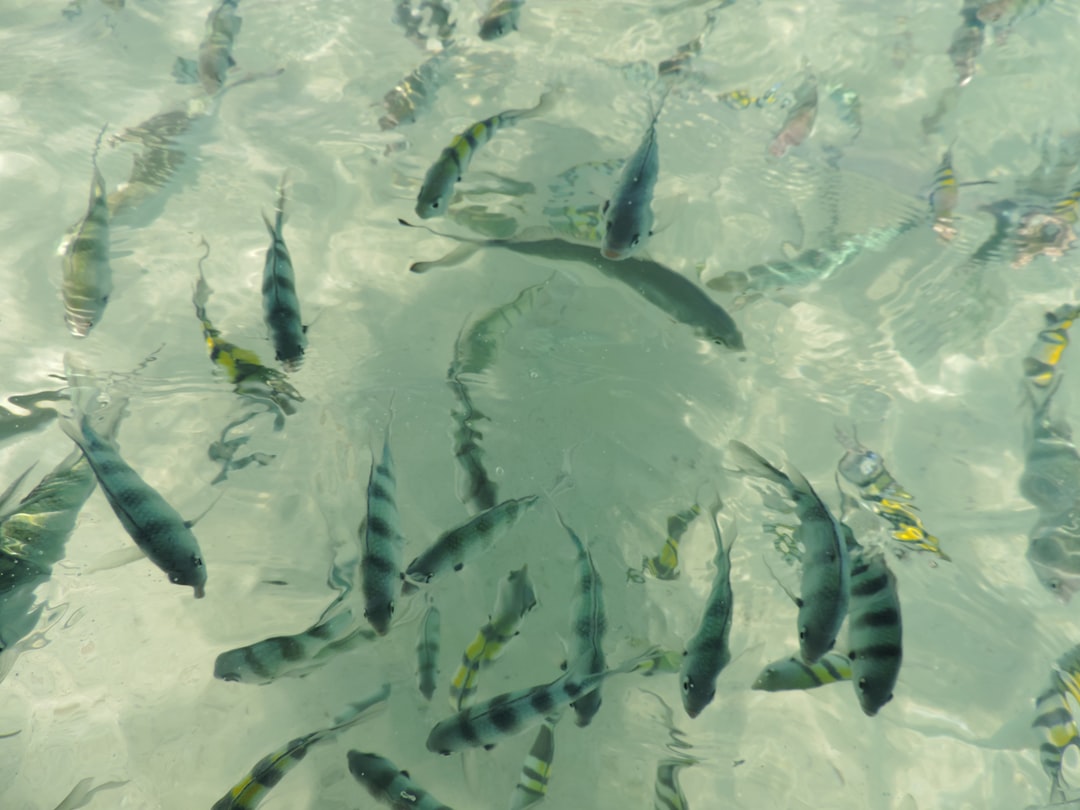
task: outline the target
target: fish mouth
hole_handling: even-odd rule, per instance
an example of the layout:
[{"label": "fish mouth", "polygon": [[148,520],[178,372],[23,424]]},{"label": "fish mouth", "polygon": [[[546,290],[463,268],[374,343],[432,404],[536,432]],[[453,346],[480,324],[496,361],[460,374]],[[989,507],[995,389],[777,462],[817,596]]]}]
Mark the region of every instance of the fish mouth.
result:
[{"label": "fish mouth", "polygon": [[89,318],[68,314],[65,318],[66,323],[72,335],[76,337],[86,337],[89,333],[93,326],[93,321]]},{"label": "fish mouth", "polygon": [[627,257],[627,254],[623,251],[609,247],[603,247],[601,250],[601,255],[606,259],[614,261],[618,261]]},{"label": "fish mouth", "polygon": [[197,585],[193,585],[194,594],[194,598],[199,599],[204,598],[205,594],[205,586],[201,584]]}]

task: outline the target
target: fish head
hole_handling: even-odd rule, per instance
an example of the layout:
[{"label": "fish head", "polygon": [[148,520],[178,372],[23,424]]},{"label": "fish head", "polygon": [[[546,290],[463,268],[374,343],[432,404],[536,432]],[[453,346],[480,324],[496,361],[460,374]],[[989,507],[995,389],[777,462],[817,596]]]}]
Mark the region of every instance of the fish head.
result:
[{"label": "fish head", "polygon": [[822,628],[816,627],[814,622],[800,621],[799,627],[800,651],[803,661],[809,664],[815,663],[835,645],[835,637],[827,634]]},{"label": "fish head", "polygon": [[1063,602],[1067,604],[1075,593],[1080,590],[1080,548],[1076,547],[1077,537],[1072,537],[1071,549],[1063,543],[1066,538],[1050,534],[1043,536],[1037,535],[1032,538],[1027,553],[1027,559],[1040,583]]},{"label": "fish head", "polygon": [[79,337],[86,337],[92,329],[102,318],[110,297],[111,289],[111,284],[97,286],[93,288],[86,288],[76,291],[65,291],[65,321],[72,335]]},{"label": "fish head", "polygon": [[684,708],[690,718],[696,718],[713,700],[715,696],[715,676],[711,677],[708,673],[701,671],[689,655],[684,651],[683,667],[680,672],[680,693]]},{"label": "fish head", "polygon": [[480,40],[491,41],[500,38],[517,29],[518,18],[520,11],[519,7],[515,6],[506,10],[483,19],[480,26],[479,33]]},{"label": "fish head", "polygon": [[619,261],[630,257],[637,253],[651,234],[652,214],[649,205],[635,205],[633,201],[620,206],[605,204],[605,217],[601,242],[601,254],[608,260]]},{"label": "fish head", "polygon": [[214,678],[232,683],[265,684],[271,681],[273,677],[256,675],[248,661],[248,656],[252,647],[243,647],[236,649],[229,650],[217,656],[214,666]]},{"label": "fish head", "polygon": [[384,636],[388,633],[395,608],[395,603],[393,598],[386,602],[381,602],[369,603],[364,611],[364,615],[378,635]]},{"label": "fish head", "polygon": [[875,684],[865,677],[859,677],[854,680],[856,691],[860,705],[866,715],[872,717],[876,715],[881,708],[893,698],[890,684],[886,683],[880,684]]},{"label": "fish head", "polygon": [[181,556],[170,568],[168,575],[169,581],[174,584],[183,585],[193,586],[195,599],[203,598],[205,594],[205,584],[207,580],[207,574],[204,562],[199,554],[193,553]]},{"label": "fish head", "polygon": [[454,160],[440,158],[429,170],[419,192],[415,209],[416,214],[423,219],[429,219],[445,214],[451,200],[454,185],[460,178],[457,164]]}]

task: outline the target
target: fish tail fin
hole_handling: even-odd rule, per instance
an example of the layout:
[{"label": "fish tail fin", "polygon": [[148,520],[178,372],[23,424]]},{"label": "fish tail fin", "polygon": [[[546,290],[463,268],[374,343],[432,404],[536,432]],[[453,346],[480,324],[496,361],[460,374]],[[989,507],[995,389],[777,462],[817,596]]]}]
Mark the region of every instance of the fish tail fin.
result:
[{"label": "fish tail fin", "polygon": [[198,318],[206,327],[208,323],[206,312],[206,306],[213,291],[206,280],[203,270],[203,264],[210,254],[210,245],[203,236],[200,243],[206,250],[197,263],[198,277],[195,284],[192,300]]},{"label": "fish tail fin", "polygon": [[731,440],[728,445],[729,454],[732,455],[739,471],[746,474],[772,481],[791,491],[795,490],[795,484],[790,477],[774,466],[755,451],[743,443],[737,440]]},{"label": "fish tail fin", "polygon": [[65,376],[68,382],[68,392],[72,407],[72,413],[60,415],[60,424],[65,433],[81,446],[85,442],[83,426],[89,422],[89,416],[94,410],[101,393],[98,382],[89,368],[73,354],[69,352],[64,357]]},{"label": "fish tail fin", "polygon": [[662,648],[658,645],[652,645],[643,652],[628,659],[623,662],[616,667],[607,671],[608,674],[625,673],[631,672],[662,653]]},{"label": "fish tail fin", "polygon": [[275,209],[276,213],[276,228],[279,235],[284,221],[284,214],[286,195],[286,187],[289,177],[289,171],[287,168],[283,173],[278,189],[278,201]]},{"label": "fish tail fin", "polygon": [[333,720],[334,725],[325,730],[324,736],[335,734],[372,717],[376,712],[384,708],[391,691],[391,683],[384,683],[377,691],[362,700],[351,703],[338,715]]},{"label": "fish tail fin", "polygon": [[504,118],[511,123],[530,118],[538,117],[549,111],[554,105],[564,88],[561,84],[543,93],[536,105],[530,108],[513,110],[503,114]]}]

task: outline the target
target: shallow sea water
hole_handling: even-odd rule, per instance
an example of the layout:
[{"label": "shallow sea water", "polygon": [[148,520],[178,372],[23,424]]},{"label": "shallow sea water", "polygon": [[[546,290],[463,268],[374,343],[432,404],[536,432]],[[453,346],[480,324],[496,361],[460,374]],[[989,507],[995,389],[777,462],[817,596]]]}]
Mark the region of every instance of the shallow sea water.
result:
[{"label": "shallow sea water", "polygon": [[[501,660],[481,675],[480,697],[555,679],[565,658],[575,553],[549,506],[540,503],[489,553],[430,587],[443,617],[439,688],[429,705],[415,687],[415,643],[423,599],[403,600],[390,635],[334,657],[312,674],[255,686],[214,679],[214,657],[227,650],[310,627],[335,595],[326,582],[333,563],[354,556],[368,470],[389,419],[407,561],[469,513],[458,498],[448,369],[461,326],[548,280],[534,302],[503,329],[494,363],[466,381],[483,420],[481,445],[501,498],[545,493],[566,470],[572,486],[554,497],[566,519],[589,543],[606,590],[609,665],[656,644],[679,651],[694,630],[713,577],[713,538],[706,519],[695,520],[683,541],[679,580],[632,582],[626,572],[662,547],[668,515],[723,495],[722,529],[734,532],[732,656],[711,706],[693,721],[681,709],[677,675],[622,675],[604,683],[602,709],[588,729],[559,723],[549,807],[650,808],[657,762],[682,753],[698,761],[680,772],[688,808],[1016,809],[1046,804],[1050,789],[1029,724],[1055,659],[1080,640],[1075,611],[1042,588],[1023,556],[1035,512],[1016,489],[1024,458],[1020,364],[1047,311],[1077,298],[1071,253],[1011,268],[1009,254],[970,263],[995,226],[980,206],[1002,199],[1059,199],[1076,180],[1066,171],[1037,196],[1032,174],[1076,138],[1077,4],[1053,0],[1003,33],[988,30],[973,80],[961,90],[947,52],[962,3],[739,0],[721,9],[689,76],[667,99],[657,127],[661,163],[648,256],[697,283],[732,314],[745,339],[745,353],[712,344],[590,264],[484,248],[456,266],[408,272],[455,249],[455,241],[406,227],[424,171],[456,132],[498,111],[532,106],[543,92],[558,87],[552,109],[499,134],[475,156],[450,215],[427,223],[440,232],[476,237],[483,222],[517,232],[546,225],[543,208],[569,167],[629,156],[640,140],[656,95],[656,64],[701,32],[710,3],[528,1],[516,32],[490,43],[475,35],[483,9],[469,0],[447,3],[457,27],[434,102],[412,123],[381,131],[382,96],[440,46],[433,35],[421,49],[392,21],[394,2],[243,0],[231,74],[283,71],[225,91],[179,142],[187,156],[165,186],[111,227],[114,295],[87,339],[71,337],[64,325],[58,245],[86,209],[94,138],[106,126],[98,163],[110,193],[127,180],[138,145],[109,138],[163,111],[210,102],[169,74],[176,55],[194,56],[211,7],[203,0],[127,0],[126,5],[5,0],[0,6],[0,177],[2,181],[0,392],[20,419],[0,438],[0,489],[37,461],[20,495],[73,449],[49,410],[70,411],[62,397],[31,413],[18,410],[18,396],[64,389],[64,353],[122,381],[131,400],[118,437],[123,456],[186,517],[193,517],[210,576],[201,601],[145,560],[117,564],[131,544],[99,490],[89,498],[51,580],[36,593],[47,605],[34,631],[1,658],[0,808],[53,810],[82,778],[125,783],[95,795],[87,806],[162,810],[211,806],[262,757],[389,681],[387,710],[317,747],[266,796],[262,808],[365,808],[377,805],[344,767],[348,748],[385,754],[449,807],[507,807],[532,731],[464,757],[430,754],[423,744],[433,723],[449,715],[445,687],[508,571],[527,563],[540,601]],[[874,718],[863,716],[849,684],[775,695],[748,689],[763,665],[796,652],[795,608],[766,568],[797,590],[798,573],[781,562],[761,524],[778,520],[749,482],[725,470],[724,445],[738,438],[777,462],[787,457],[835,508],[836,430],[854,427],[912,494],[952,563],[917,554],[888,560],[900,583],[905,657],[894,699]],[[271,361],[259,294],[268,236],[259,214],[272,212],[287,169],[285,230],[310,343],[303,366],[288,378],[306,398],[279,431],[265,412],[243,425],[241,453],[273,454],[214,483],[222,466],[207,454],[227,424],[252,410],[210,362],[190,298],[205,238],[210,317],[229,339]],[[721,275],[924,214],[935,168],[951,143],[959,178],[997,183],[961,189],[954,241],[943,243],[925,222],[878,249],[868,247],[826,279],[743,298],[704,286]],[[821,106],[812,137],[779,160],[766,152],[809,70],[817,76]],[[594,166],[559,200],[597,204],[615,176]],[[716,98],[736,88],[758,96],[775,86],[776,102],[736,110]],[[860,98],[861,129],[827,92],[838,86]],[[1058,402],[1066,419],[1078,400],[1068,356]],[[853,524],[865,543],[881,542],[884,526],[864,511]],[[661,696],[690,749],[676,749],[661,705]],[[922,125],[942,98],[952,99],[935,130]]]}]

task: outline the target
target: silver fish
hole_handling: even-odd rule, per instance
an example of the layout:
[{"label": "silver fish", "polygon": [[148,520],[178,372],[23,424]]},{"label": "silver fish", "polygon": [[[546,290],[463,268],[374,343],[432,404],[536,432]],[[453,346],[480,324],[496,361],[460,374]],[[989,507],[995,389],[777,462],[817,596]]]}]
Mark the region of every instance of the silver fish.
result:
[{"label": "silver fish", "polygon": [[207,574],[201,550],[188,522],[153,488],[146,483],[123,459],[115,446],[95,429],[85,408],[85,399],[79,396],[74,403],[74,415],[61,417],[61,428],[82,450],[116,516],[137,546],[151,561],[168,575],[170,583],[193,586],[195,599],[204,597]]},{"label": "silver fish", "polygon": [[794,599],[799,608],[798,624],[800,640],[800,652],[805,662],[814,663],[832,648],[848,608],[850,561],[845,538],[839,523],[803,476],[793,468],[789,477],[741,442],[733,440],[727,446],[744,473],[769,480],[784,488],[795,504],[795,512],[801,520],[794,536],[805,547],[800,597]]},{"label": "silver fish", "polygon": [[94,325],[100,322],[112,291],[112,272],[110,264],[110,217],[104,180],[98,168],[96,160],[104,128],[97,137],[92,157],[93,175],[87,213],[69,232],[62,248],[62,261],[63,275],[62,292],[65,309],[65,319],[71,333],[78,337],[85,337]]},{"label": "silver fish", "polygon": [[881,552],[870,553],[856,546],[853,551],[850,581],[849,637],[852,679],[860,705],[866,715],[873,716],[892,699],[902,660],[902,624],[896,579],[886,564],[884,556]]},{"label": "silver fish", "polygon": [[350,750],[347,755],[348,768],[353,777],[365,787],[376,800],[389,805],[396,810],[452,810],[426,791],[413,782],[407,771],[401,770],[392,761],[376,754]]},{"label": "silver fish", "polygon": [[659,170],[659,157],[656,133],[656,124],[667,97],[666,92],[658,103],[643,137],[636,151],[625,163],[611,196],[602,207],[604,222],[601,243],[601,253],[604,258],[614,261],[622,261],[642,249],[652,234],[653,216],[651,205]]},{"label": "silver fish", "polygon": [[235,38],[240,32],[242,20],[236,13],[239,0],[223,0],[208,16],[206,23],[206,35],[200,44],[197,60],[178,57],[173,68],[173,77],[183,83],[200,82],[207,94],[214,95],[224,87],[228,70],[236,65],[231,53]]},{"label": "silver fish", "polygon": [[517,31],[521,10],[526,0],[493,0],[489,9],[480,21],[479,36],[483,41],[491,41],[502,37],[513,31]]},{"label": "silver fish", "polygon": [[681,697],[688,716],[694,719],[715,697],[716,679],[731,659],[728,643],[732,619],[732,591],[730,581],[730,554],[734,541],[734,533],[726,545],[723,541],[717,520],[717,514],[721,507],[719,500],[712,508],[711,520],[717,549],[714,561],[716,572],[698,629],[687,644],[680,672]]},{"label": "silver fish", "polygon": [[827,684],[852,679],[852,662],[847,654],[833,651],[826,654],[814,664],[808,665],[796,656],[774,662],[766,666],[752,685],[752,689],[773,692],[780,691],[813,689]]},{"label": "silver fish", "polygon": [[365,604],[364,615],[379,635],[385,635],[389,630],[401,577],[405,541],[401,530],[400,517],[396,503],[396,480],[390,448],[390,421],[388,421],[384,437],[382,460],[377,464],[373,454],[367,492],[367,515],[359,529],[363,550],[360,564],[361,584]]},{"label": "silver fish", "polygon": [[546,796],[555,750],[554,729],[561,715],[545,719],[526,757],[509,805],[509,810],[524,810],[542,801]]},{"label": "silver fish", "polygon": [[464,523],[443,533],[434,543],[411,562],[405,570],[405,593],[414,591],[417,583],[430,583],[437,577],[451,571],[460,571],[466,563],[490,549],[516,525],[527,510],[537,502],[538,496],[527,497],[507,500],[475,516]]},{"label": "silver fish", "polygon": [[294,272],[290,256],[282,234],[285,178],[283,177],[280,189],[275,222],[271,223],[264,213],[263,218],[272,241],[266,255],[262,286],[263,313],[275,350],[276,357],[289,371],[299,369],[307,344],[307,327],[302,323],[299,300],[296,293]]},{"label": "silver fish", "polygon": [[421,621],[417,644],[417,664],[418,686],[421,693],[427,701],[431,699],[437,686],[438,662],[440,648],[441,626],[441,614],[436,605],[430,604]]},{"label": "silver fish", "polygon": [[1058,368],[1070,341],[1068,331],[1080,315],[1080,305],[1066,304],[1053,311],[1046,312],[1044,318],[1044,328],[1039,332],[1035,341],[1022,362],[1023,370],[1028,393],[1037,412],[1056,389],[1055,382],[1059,377]]},{"label": "silver fish", "polygon": [[502,694],[467,708],[455,715],[437,723],[428,736],[426,746],[429,751],[446,755],[472,747],[492,748],[505,737],[516,734],[552,716],[583,695],[593,690],[610,676],[632,671],[657,653],[654,647],[644,653],[628,660],[616,668],[585,675],[570,668],[558,679],[549,683]]}]

